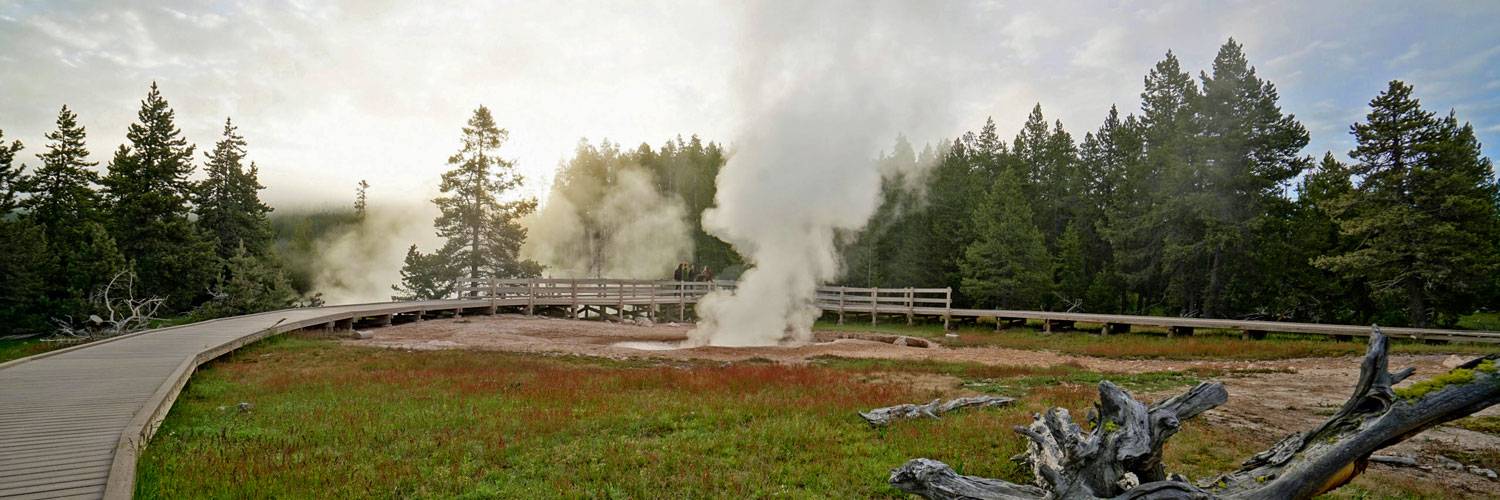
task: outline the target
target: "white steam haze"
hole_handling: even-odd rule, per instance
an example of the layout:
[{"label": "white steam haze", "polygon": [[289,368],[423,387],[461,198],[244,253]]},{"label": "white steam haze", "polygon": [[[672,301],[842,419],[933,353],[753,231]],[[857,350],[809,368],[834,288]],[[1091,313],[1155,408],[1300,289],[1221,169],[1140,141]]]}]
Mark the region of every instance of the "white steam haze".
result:
[{"label": "white steam haze", "polygon": [[323,238],[315,243],[317,262],[313,290],[320,293],[328,305],[390,301],[394,293],[390,286],[400,282],[400,273],[409,246],[414,243],[424,252],[431,252],[442,246],[444,240],[436,235],[432,223],[439,212],[433,203],[411,203],[371,204],[364,219],[357,225]]},{"label": "white steam haze", "polygon": [[882,146],[893,140],[904,127],[918,126],[948,116],[938,103],[949,101],[952,92],[937,75],[947,74],[940,40],[948,21],[944,7],[886,2],[817,2],[748,6],[735,82],[740,107],[749,114],[735,137],[733,152],[717,179],[716,206],[704,213],[704,229],[732,245],[753,266],[742,275],[737,290],[714,292],[699,302],[700,324],[690,335],[689,345],[747,346],[807,342],[820,311],[814,304],[816,288],[841,274],[835,234],[863,227],[877,207],[881,174],[874,161]]},{"label": "white steam haze", "polygon": [[[609,186],[598,176],[579,176],[573,184],[555,183],[544,205],[523,223],[529,231],[521,252],[521,257],[535,260],[546,267],[545,274],[554,277],[591,277],[657,279],[669,275],[676,264],[689,258],[692,248],[684,203],[675,196],[666,196],[658,192],[649,173],[634,164],[614,165]],[[596,205],[590,207],[581,205],[573,200]]]}]

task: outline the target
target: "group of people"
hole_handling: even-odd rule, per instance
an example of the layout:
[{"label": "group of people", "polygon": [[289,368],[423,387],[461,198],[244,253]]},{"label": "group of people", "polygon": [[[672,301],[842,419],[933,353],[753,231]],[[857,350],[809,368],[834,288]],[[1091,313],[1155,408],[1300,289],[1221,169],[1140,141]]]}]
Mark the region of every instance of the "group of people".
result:
[{"label": "group of people", "polygon": [[711,269],[707,266],[695,266],[688,262],[681,262],[674,272],[673,277],[673,281],[689,281],[708,282],[714,280],[714,275]]}]

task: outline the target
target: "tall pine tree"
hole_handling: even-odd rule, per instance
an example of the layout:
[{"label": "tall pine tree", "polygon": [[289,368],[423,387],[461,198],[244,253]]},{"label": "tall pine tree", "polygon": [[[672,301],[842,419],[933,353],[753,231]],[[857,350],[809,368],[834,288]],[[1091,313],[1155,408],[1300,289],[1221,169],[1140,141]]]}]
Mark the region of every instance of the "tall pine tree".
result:
[{"label": "tall pine tree", "polygon": [[474,113],[463,130],[463,147],[447,161],[453,169],[443,174],[440,188],[443,195],[434,200],[442,214],[434,221],[440,235],[448,240],[440,254],[469,278],[513,278],[538,276],[541,267],[533,261],[519,259],[519,249],[526,236],[526,229],[519,224],[519,219],[535,210],[536,204],[534,198],[502,202],[501,196],[519,187],[522,180],[513,163],[500,157],[498,151],[508,137],[508,131],[498,128],[488,108],[481,106]]},{"label": "tall pine tree", "polygon": [[26,219],[15,220],[11,213],[16,207],[21,193],[28,185],[23,166],[15,163],[15,157],[24,147],[20,141],[14,141],[7,145],[3,141],[3,131],[0,131],[0,236],[0,289],[0,333],[30,332],[42,329],[46,324],[42,298],[45,288],[45,279],[55,262],[47,252],[45,235],[40,228]]},{"label": "tall pine tree", "polygon": [[1357,161],[1350,169],[1361,182],[1335,205],[1333,214],[1345,237],[1358,242],[1352,250],[1318,259],[1318,265],[1368,284],[1375,298],[1404,309],[1405,322],[1414,326],[1455,323],[1459,314],[1469,313],[1500,263],[1496,240],[1500,240],[1500,221],[1495,201],[1500,198],[1490,160],[1482,156],[1470,125],[1459,125],[1455,117],[1438,118],[1422,108],[1408,84],[1395,80],[1371,102],[1365,121],[1352,126],[1358,146],[1349,154]]},{"label": "tall pine tree", "polygon": [[0,219],[6,218],[17,206],[19,195],[25,188],[24,166],[15,163],[15,155],[25,148],[19,140],[13,141],[8,145],[4,143],[4,132],[0,129]]},{"label": "tall pine tree", "polygon": [[122,253],[132,264],[140,279],[138,295],[165,297],[168,308],[179,311],[191,308],[197,298],[205,296],[208,285],[214,277],[217,264],[213,244],[189,220],[189,204],[195,188],[189,178],[194,169],[192,162],[194,147],[188,143],[174,122],[174,113],[154,82],[138,113],[138,123],[131,124],[126,135],[130,145],[122,145],[117,151],[102,182],[108,195],[111,232]]},{"label": "tall pine tree", "polygon": [[242,251],[260,259],[269,255],[272,236],[267,214],[273,209],[260,200],[258,192],[265,188],[258,181],[258,170],[253,163],[247,168],[244,164],[247,143],[230,120],[226,119],[221,138],[216,144],[214,150],[206,155],[205,171],[207,176],[197,187],[195,211],[198,217],[198,224],[216,240],[216,255],[226,263]]},{"label": "tall pine tree", "polygon": [[1277,225],[1276,214],[1288,214],[1290,202],[1285,193],[1288,181],[1298,176],[1308,164],[1299,154],[1309,140],[1308,132],[1292,115],[1284,114],[1278,106],[1278,93],[1272,84],[1259,78],[1243,53],[1242,46],[1231,39],[1222,46],[1213,64],[1212,73],[1201,75],[1203,93],[1200,100],[1197,153],[1192,165],[1201,190],[1185,194],[1191,200],[1188,209],[1201,220],[1194,222],[1203,228],[1204,243],[1192,246],[1189,260],[1206,263],[1204,289],[1192,295],[1201,295],[1204,315],[1217,318],[1243,311],[1248,304],[1233,299],[1235,284],[1243,296],[1280,281],[1279,276],[1260,282],[1256,278],[1270,276],[1269,271],[1256,269],[1249,251],[1260,243],[1279,244],[1282,240],[1259,238],[1258,229]]},{"label": "tall pine tree", "polygon": [[98,164],[88,160],[85,128],[77,122],[77,115],[65,106],[59,112],[56,130],[47,134],[47,152],[38,155],[42,162],[29,184],[29,196],[25,203],[29,218],[41,227],[46,237],[48,252],[58,262],[53,273],[49,273],[47,294],[53,315],[79,319],[93,312],[86,299],[90,293],[103,284],[125,266],[115,242],[104,227],[103,201],[95,187],[99,180],[98,174],[91,168]]},{"label": "tall pine tree", "polygon": [[1041,232],[1035,225],[1032,212],[1022,191],[1022,182],[1018,173],[1008,169],[999,176],[981,203],[975,207],[972,215],[976,231],[976,239],[966,247],[961,267],[963,292],[977,305],[1010,309],[1030,309],[1039,307],[1048,295],[1052,284],[1052,265]]}]

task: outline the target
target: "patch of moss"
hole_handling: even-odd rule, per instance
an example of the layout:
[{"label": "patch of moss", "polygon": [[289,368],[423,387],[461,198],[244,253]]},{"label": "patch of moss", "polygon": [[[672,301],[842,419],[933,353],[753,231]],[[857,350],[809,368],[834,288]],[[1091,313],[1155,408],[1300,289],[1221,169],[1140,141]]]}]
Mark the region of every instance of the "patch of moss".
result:
[{"label": "patch of moss", "polygon": [[1407,399],[1418,399],[1430,393],[1444,388],[1450,385],[1459,385],[1473,382],[1475,378],[1475,369],[1455,369],[1447,373],[1395,390],[1397,396]]},{"label": "patch of moss", "polygon": [[1495,373],[1497,369],[1496,363],[1494,359],[1486,359],[1480,363],[1476,366],[1475,370],[1486,373]]},{"label": "patch of moss", "polygon": [[1500,436],[1500,416],[1471,416],[1453,422],[1451,425],[1468,430]]},{"label": "patch of moss", "polygon": [[1103,430],[1107,433],[1115,432],[1119,429],[1119,425],[1112,420],[1106,420],[1103,426]]}]

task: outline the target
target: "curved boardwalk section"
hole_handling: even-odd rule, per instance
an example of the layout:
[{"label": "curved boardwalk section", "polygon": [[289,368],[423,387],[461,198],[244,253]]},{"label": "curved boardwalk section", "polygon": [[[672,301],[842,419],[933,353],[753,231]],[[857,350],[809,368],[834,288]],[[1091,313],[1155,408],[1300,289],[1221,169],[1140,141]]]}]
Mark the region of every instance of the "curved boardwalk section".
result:
[{"label": "curved boardwalk section", "polygon": [[147,440],[197,366],[238,347],[280,332],[331,323],[351,323],[355,318],[489,307],[493,302],[468,300],[394,303],[284,310],[148,331],[39,355],[0,365],[0,498],[99,498],[128,498],[132,494],[137,450]]}]

